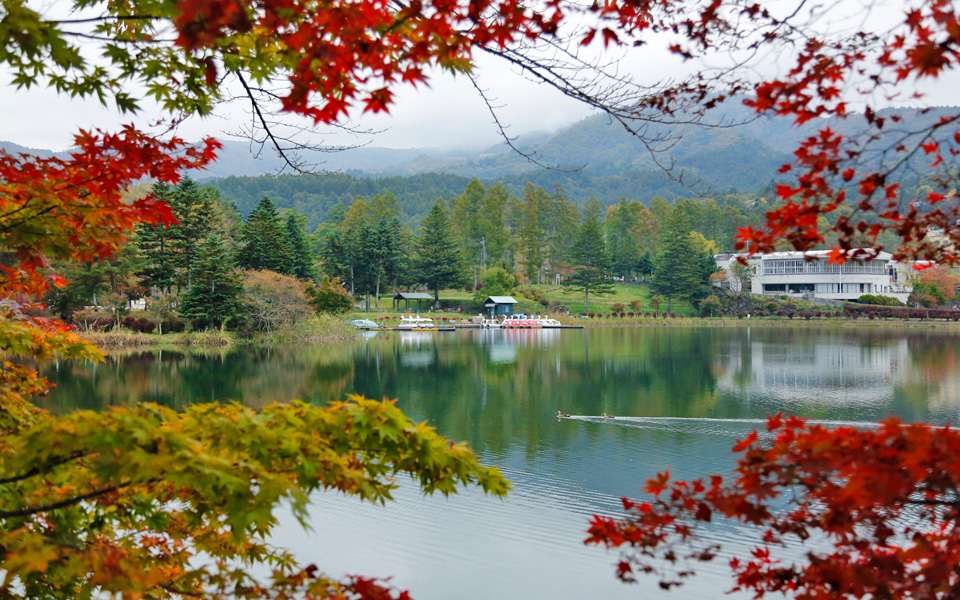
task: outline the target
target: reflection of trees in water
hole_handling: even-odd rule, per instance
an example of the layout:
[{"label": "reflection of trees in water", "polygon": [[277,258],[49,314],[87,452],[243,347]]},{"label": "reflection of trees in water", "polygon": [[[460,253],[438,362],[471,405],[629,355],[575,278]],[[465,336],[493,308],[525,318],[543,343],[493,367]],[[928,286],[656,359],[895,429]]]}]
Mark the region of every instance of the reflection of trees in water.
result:
[{"label": "reflection of trees in water", "polygon": [[[177,407],[190,402],[235,400],[253,406],[297,398],[320,404],[355,392],[374,398],[393,397],[414,420],[428,420],[445,435],[471,442],[479,451],[499,453],[521,444],[532,455],[545,445],[575,447],[578,440],[611,435],[630,437],[629,428],[561,425],[553,417],[558,410],[571,414],[652,417],[760,418],[782,409],[813,418],[882,418],[891,413],[917,419],[936,409],[957,422],[960,389],[955,348],[960,336],[903,330],[827,331],[803,329],[600,328],[581,331],[527,331],[385,334],[354,344],[276,348],[193,349],[180,351],[127,351],[101,364],[63,362],[47,371],[59,388],[38,403],[60,411],[78,407],[100,409],[111,405],[150,401]],[[828,392],[835,388],[864,399],[844,405]],[[779,392],[791,402],[776,404]]]},{"label": "reflection of trees in water", "polygon": [[45,373],[57,387],[47,398],[37,399],[39,405],[58,411],[80,408],[103,409],[109,406],[145,402],[154,402],[174,407],[209,401],[235,401],[252,406],[262,406],[271,402],[299,398],[324,401],[328,398],[345,394],[353,377],[349,351],[342,347],[307,347],[286,349],[260,348],[202,349],[129,351],[108,355],[105,363],[64,361],[47,366]]},{"label": "reflection of trees in water", "polygon": [[720,390],[742,402],[767,406],[769,411],[799,412],[810,417],[826,417],[856,408],[855,418],[870,420],[884,418],[889,414],[897,414],[911,420],[928,418],[931,400],[939,397],[941,403],[953,403],[953,413],[960,399],[956,350],[960,335],[953,331],[890,329],[842,329],[836,330],[755,328],[745,337],[729,339],[723,347],[717,349],[718,378]]},{"label": "reflection of trees in water", "polygon": [[554,415],[558,409],[572,414],[669,415],[686,414],[690,408],[707,411],[715,400],[709,357],[714,333],[708,330],[645,330],[600,329],[587,331],[519,331],[457,332],[456,336],[436,341],[430,361],[421,355],[428,350],[385,336],[370,343],[370,351],[357,355],[355,390],[369,396],[399,398],[399,405],[415,419],[427,419],[445,435],[473,442],[477,450],[499,452],[522,440],[529,452],[536,452],[545,437],[600,433],[596,428],[579,431],[556,426]]}]

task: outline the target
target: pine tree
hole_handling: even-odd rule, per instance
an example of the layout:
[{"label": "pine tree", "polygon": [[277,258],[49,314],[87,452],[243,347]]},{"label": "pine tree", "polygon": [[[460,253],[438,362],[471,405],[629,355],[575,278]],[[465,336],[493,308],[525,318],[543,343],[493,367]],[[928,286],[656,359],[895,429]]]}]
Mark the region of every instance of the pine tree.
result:
[{"label": "pine tree", "polygon": [[182,316],[194,322],[194,327],[213,326],[221,327],[226,320],[238,314],[240,307],[240,298],[242,287],[226,247],[218,237],[211,235],[198,249],[191,278],[191,285],[183,299],[180,311]]},{"label": "pine tree", "polygon": [[570,260],[575,272],[563,282],[567,285],[572,286],[575,290],[584,292],[584,313],[588,310],[589,295],[591,291],[598,295],[613,293],[612,275],[610,269],[610,259],[606,249],[600,217],[602,210],[596,198],[590,198],[585,208],[584,220],[580,225],[570,252]]},{"label": "pine tree", "polygon": [[529,182],[525,187],[523,200],[516,199],[512,207],[511,219],[516,237],[516,249],[526,277],[532,282],[539,283],[542,276],[542,271],[545,255],[547,234],[544,228],[544,221],[549,200],[545,191]]},{"label": "pine tree", "polygon": [[172,191],[169,202],[178,221],[177,225],[171,227],[169,242],[171,253],[171,261],[175,271],[175,277],[178,287],[190,288],[193,264],[202,241],[213,232],[211,228],[215,201],[211,189],[198,187],[196,182],[188,177],[182,180]]},{"label": "pine tree", "polygon": [[477,179],[473,179],[468,184],[464,193],[451,201],[453,234],[462,252],[465,263],[469,265],[480,264],[480,246],[482,222],[479,217],[485,193],[484,187]]},{"label": "pine tree", "polygon": [[290,274],[300,279],[307,280],[312,280],[316,278],[316,272],[313,266],[313,260],[308,248],[306,236],[297,215],[291,212],[286,221],[284,231],[291,258],[291,267]]},{"label": "pine tree", "polygon": [[396,218],[384,218],[379,219],[376,227],[372,232],[369,247],[369,263],[376,280],[375,289],[375,296],[378,308],[382,283],[391,281],[396,277],[401,260],[400,241],[400,225]]},{"label": "pine tree", "polygon": [[[138,224],[135,228],[133,242],[137,247],[142,260],[142,266],[137,274],[141,277],[145,286],[156,288],[161,294],[175,285],[176,279],[176,270],[173,257],[172,239],[174,235],[173,227]],[[173,187],[163,183],[155,183],[152,189],[153,198],[166,201],[169,205],[172,201]]]},{"label": "pine tree", "polygon": [[460,284],[464,281],[465,275],[460,252],[453,237],[446,212],[441,205],[441,201],[437,201],[422,223],[417,262],[418,279],[434,292],[435,302],[439,302],[439,289]]},{"label": "pine tree", "polygon": [[691,299],[697,293],[702,279],[701,258],[690,237],[690,229],[686,214],[680,210],[672,210],[666,215],[660,234],[660,251],[655,260],[652,286],[654,291],[667,297],[667,313],[671,312],[671,301],[673,297]]},{"label": "pine tree", "polygon": [[239,268],[258,270],[269,270],[284,274],[291,273],[291,255],[277,209],[269,197],[264,196],[251,213],[241,229],[241,248],[238,255]]},{"label": "pine tree", "polygon": [[343,232],[339,229],[335,229],[322,241],[319,254],[322,264],[323,272],[333,278],[339,278],[349,288],[351,295],[355,293],[355,282],[353,277],[356,251],[353,234]]}]

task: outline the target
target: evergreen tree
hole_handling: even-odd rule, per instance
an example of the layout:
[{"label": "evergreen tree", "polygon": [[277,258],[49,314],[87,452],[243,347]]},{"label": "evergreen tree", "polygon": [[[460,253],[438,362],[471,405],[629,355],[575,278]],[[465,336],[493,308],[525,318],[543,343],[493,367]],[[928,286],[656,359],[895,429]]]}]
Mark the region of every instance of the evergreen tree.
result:
[{"label": "evergreen tree", "polygon": [[434,292],[435,302],[439,302],[439,289],[461,284],[465,279],[465,272],[462,266],[461,254],[453,237],[446,212],[441,205],[441,201],[437,201],[422,223],[417,264],[418,279]]},{"label": "evergreen tree", "polygon": [[[172,241],[174,234],[173,227],[158,226],[143,224],[138,224],[135,228],[133,242],[136,246],[142,259],[142,265],[138,273],[146,286],[155,288],[162,293],[175,285],[176,281],[176,268],[174,263]],[[165,201],[170,205],[172,201],[173,187],[163,183],[156,183],[151,190],[155,199]]]},{"label": "evergreen tree", "polygon": [[614,272],[619,275],[625,277],[629,277],[637,267],[639,260],[639,253],[634,237],[628,234],[620,236],[613,236],[610,240],[610,250],[612,267]]},{"label": "evergreen tree", "polygon": [[468,184],[464,193],[451,201],[452,215],[452,231],[463,256],[464,262],[468,265],[479,265],[481,257],[481,243],[483,224],[480,218],[485,192],[484,186],[476,179],[472,179]]},{"label": "evergreen tree", "polygon": [[312,257],[309,251],[306,236],[297,215],[292,212],[287,217],[284,231],[291,258],[291,267],[290,274],[300,279],[311,280],[316,278]]},{"label": "evergreen tree", "polygon": [[242,269],[269,270],[283,274],[291,274],[291,253],[277,209],[269,197],[264,196],[243,225],[241,231],[241,246],[238,257],[238,264]]},{"label": "evergreen tree", "polygon": [[210,188],[201,188],[190,178],[186,176],[172,191],[169,202],[172,210],[178,221],[177,225],[171,227],[169,242],[172,263],[175,273],[175,279],[178,287],[189,288],[193,264],[202,241],[213,232],[211,227],[215,201],[214,197],[215,191]]},{"label": "evergreen tree", "polygon": [[379,308],[379,298],[383,283],[391,281],[396,278],[401,261],[400,238],[400,225],[396,218],[388,218],[384,217],[379,220],[375,229],[371,232],[369,248],[369,262],[372,273],[375,277],[375,295],[377,308]]},{"label": "evergreen tree", "polygon": [[671,312],[671,301],[673,297],[691,299],[696,295],[702,280],[703,270],[701,255],[694,246],[690,234],[691,233],[685,212],[681,210],[672,210],[666,216],[660,233],[660,252],[655,259],[652,286],[654,291],[667,297],[667,312]]},{"label": "evergreen tree", "polygon": [[505,187],[499,183],[487,189],[480,207],[480,213],[477,217],[478,227],[478,233],[484,243],[484,255],[482,259],[482,266],[488,266],[507,258],[507,253],[509,241],[509,232],[506,226],[506,213],[509,202],[509,196]]},{"label": "evergreen tree", "polygon": [[637,262],[636,267],[637,272],[642,276],[640,277],[652,275],[654,271],[654,261],[649,250],[642,254]]},{"label": "evergreen tree", "polygon": [[613,293],[612,276],[610,269],[610,260],[606,251],[604,237],[600,217],[602,210],[596,198],[590,198],[585,208],[584,220],[580,225],[570,252],[570,259],[574,273],[564,281],[565,285],[572,286],[575,290],[584,292],[584,313],[588,310],[589,295],[591,291],[598,295]]},{"label": "evergreen tree", "polygon": [[544,229],[544,221],[547,215],[547,205],[549,200],[545,191],[541,188],[529,183],[525,186],[523,199],[518,199],[513,203],[511,218],[516,240],[515,245],[524,274],[530,282],[540,284],[545,257],[547,233]]},{"label": "evergreen tree", "polygon": [[195,327],[222,326],[226,320],[238,314],[240,307],[240,298],[242,286],[226,247],[218,237],[211,235],[198,249],[191,278],[191,285],[183,299],[180,310],[182,316],[193,321]]},{"label": "evergreen tree", "polygon": [[546,234],[546,242],[545,256],[549,269],[554,272],[566,265],[572,244],[577,232],[580,216],[579,211],[569,200],[562,186],[555,185],[553,194],[548,197],[541,214],[541,218]]},{"label": "evergreen tree", "polygon": [[319,256],[321,260],[323,273],[328,275],[332,278],[337,278],[344,282],[352,295],[355,289],[353,275],[353,270],[355,249],[352,243],[352,236],[347,235],[339,229],[335,229],[321,241]]},{"label": "evergreen tree", "polygon": [[357,294],[365,295],[364,309],[369,310],[369,295],[376,292],[378,277],[373,265],[376,248],[375,230],[370,224],[368,218],[362,218],[357,225],[348,230],[348,239],[353,246],[352,257],[352,264],[353,290]]}]

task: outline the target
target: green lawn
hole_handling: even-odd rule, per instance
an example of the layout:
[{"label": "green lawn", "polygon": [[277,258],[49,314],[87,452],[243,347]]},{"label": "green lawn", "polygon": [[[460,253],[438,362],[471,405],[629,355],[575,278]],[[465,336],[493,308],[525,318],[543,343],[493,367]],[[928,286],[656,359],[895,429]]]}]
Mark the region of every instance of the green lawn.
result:
[{"label": "green lawn", "polygon": [[[543,294],[551,303],[556,302],[564,306],[574,315],[584,312],[609,313],[612,304],[621,302],[625,307],[624,312],[632,312],[628,305],[639,298],[643,304],[642,312],[653,312],[650,302],[651,292],[648,286],[644,284],[624,283],[615,285],[613,294],[598,296],[591,292],[588,310],[583,310],[583,293],[564,286],[548,285],[537,285],[519,288],[511,295],[519,301],[518,312],[547,312],[542,305],[524,296],[522,290],[531,288]],[[462,304],[465,310],[464,317],[479,313],[480,308],[474,300],[474,293],[461,290],[440,290],[439,298],[445,307],[451,304]],[[396,316],[402,313],[392,310],[392,295],[381,296],[380,303],[381,310],[376,315],[381,316],[389,315]],[[694,309],[689,302],[673,300],[671,308],[672,312],[685,314]],[[351,314],[357,315],[370,314],[374,312],[371,305],[371,312],[355,311]],[[667,308],[665,297],[659,309],[664,312]],[[429,303],[423,301],[424,311]]]}]

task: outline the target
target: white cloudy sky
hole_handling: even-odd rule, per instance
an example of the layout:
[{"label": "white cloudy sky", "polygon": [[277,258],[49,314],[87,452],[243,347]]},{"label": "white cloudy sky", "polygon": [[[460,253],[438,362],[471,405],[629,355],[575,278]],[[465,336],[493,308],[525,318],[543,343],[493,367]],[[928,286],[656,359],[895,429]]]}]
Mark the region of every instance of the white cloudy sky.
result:
[{"label": "white cloudy sky", "polygon": [[[479,147],[499,142],[498,132],[483,102],[468,80],[441,73],[432,79],[428,88],[401,88],[389,115],[366,115],[358,125],[382,131],[374,137],[355,140],[331,138],[318,131],[316,139],[341,143],[368,142],[372,145],[396,148],[436,147]],[[47,90],[13,90],[6,75],[0,71],[0,139],[35,148],[63,149],[71,145],[72,134],[79,128],[111,127],[131,120],[97,104],[60,97]],[[486,56],[479,58],[477,69],[482,85],[501,107],[498,112],[512,136],[534,131],[551,131],[590,115],[585,105],[564,97],[554,90],[529,82],[502,61]],[[647,50],[625,57],[622,68],[647,85],[701,67],[703,63],[685,64],[661,51]],[[245,117],[240,110],[225,110],[217,117],[186,122],[177,133],[191,141],[203,135],[223,136],[226,132],[237,131]],[[933,105],[959,105],[960,77],[953,73],[925,87],[927,103]],[[147,109],[139,118],[140,125],[156,118],[156,114]],[[858,0],[840,0],[851,7],[850,14],[859,15]],[[768,0],[768,5],[783,3],[793,6],[795,0]],[[889,3],[902,10],[903,0],[875,0]],[[899,11],[880,11],[880,17],[895,15]],[[767,60],[766,68],[776,68],[776,60]],[[55,5],[59,0],[39,0]]]},{"label": "white cloudy sky", "polygon": [[[499,142],[498,132],[483,101],[466,78],[439,71],[429,82],[429,87],[403,87],[398,89],[397,100],[388,114],[363,115],[355,124],[363,128],[379,131],[375,136],[358,138],[355,142],[369,141],[371,145],[396,148],[483,146]],[[88,128],[130,121],[130,117],[118,117],[115,112],[96,103],[60,97],[48,90],[38,89],[14,91],[8,87],[0,89],[0,113],[5,116],[0,122],[0,139],[35,148],[61,149],[70,146],[72,133],[79,127]],[[543,130],[553,130],[587,116],[589,112],[583,104],[563,97],[556,91],[530,82],[499,61],[487,58],[478,65],[479,81],[500,106],[498,113],[512,135]],[[238,130],[245,119],[242,102],[231,108],[226,108],[213,118],[189,120],[177,133],[188,139],[195,139],[203,135],[221,136]],[[336,141],[321,128],[317,133],[317,140]],[[152,116],[148,109],[138,120],[148,122]],[[344,143],[351,143],[350,138],[339,138]]]}]

